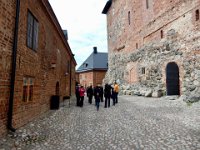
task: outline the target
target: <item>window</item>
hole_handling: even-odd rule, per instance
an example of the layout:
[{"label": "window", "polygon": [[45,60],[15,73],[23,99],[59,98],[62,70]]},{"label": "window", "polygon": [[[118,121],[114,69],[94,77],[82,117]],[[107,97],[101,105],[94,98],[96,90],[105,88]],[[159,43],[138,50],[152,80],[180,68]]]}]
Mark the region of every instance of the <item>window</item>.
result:
[{"label": "window", "polygon": [[128,13],[128,20],[129,26],[131,22],[130,19],[130,10]]},{"label": "window", "polygon": [[161,36],[161,40],[164,36],[163,33],[163,30],[160,31]]},{"label": "window", "polygon": [[148,10],[149,6],[149,0],[146,0],[146,7]]},{"label": "window", "polygon": [[32,101],[33,99],[33,78],[29,77],[24,77],[23,80],[23,97],[22,97],[24,102]]},{"label": "window", "polygon": [[87,68],[88,67],[88,63],[84,63],[84,67]]},{"label": "window", "polygon": [[145,74],[145,67],[142,67],[142,74]]},{"label": "window", "polygon": [[138,49],[138,43],[136,43],[136,49]]},{"label": "window", "polygon": [[38,45],[38,29],[39,25],[37,20],[32,14],[29,10],[28,12],[28,16],[27,29],[27,46],[32,49],[35,50],[37,49]]},{"label": "window", "polygon": [[199,10],[196,10],[196,14],[195,12],[196,16],[196,21],[200,20],[199,19]]}]

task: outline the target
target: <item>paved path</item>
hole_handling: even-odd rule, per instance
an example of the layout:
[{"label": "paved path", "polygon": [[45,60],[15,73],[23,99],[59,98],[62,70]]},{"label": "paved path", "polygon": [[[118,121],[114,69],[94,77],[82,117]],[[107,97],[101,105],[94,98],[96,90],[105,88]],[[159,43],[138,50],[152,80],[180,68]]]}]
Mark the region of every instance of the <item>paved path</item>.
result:
[{"label": "paved path", "polygon": [[168,100],[164,98],[157,99],[140,97],[127,96],[119,97],[119,102],[116,106],[112,106],[109,108],[103,108],[103,104],[101,102],[100,110],[96,111],[94,104],[89,105],[86,100],[83,108],[81,108],[74,106],[75,102],[70,108],[68,106],[62,107],[58,110],[53,110],[22,128],[18,129],[14,135],[10,134],[6,137],[0,140],[0,150],[13,150],[17,149],[22,150],[200,150],[200,102],[195,104],[189,105],[179,100]]}]

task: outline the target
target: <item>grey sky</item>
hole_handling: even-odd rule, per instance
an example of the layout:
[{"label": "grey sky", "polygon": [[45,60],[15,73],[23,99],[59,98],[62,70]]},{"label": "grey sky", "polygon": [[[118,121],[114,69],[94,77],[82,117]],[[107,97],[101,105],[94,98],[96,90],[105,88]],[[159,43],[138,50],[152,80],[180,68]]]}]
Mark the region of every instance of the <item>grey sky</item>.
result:
[{"label": "grey sky", "polygon": [[75,54],[75,58],[77,62],[77,67],[79,67],[84,60],[92,53],[94,45],[95,46],[97,46],[99,52],[107,52],[107,38],[106,19],[106,15],[105,15],[101,13],[107,1],[108,0],[75,0],[77,1],[69,0],[49,0],[50,3],[55,13],[62,28],[62,29],[66,29],[68,30],[69,44],[73,53]]}]

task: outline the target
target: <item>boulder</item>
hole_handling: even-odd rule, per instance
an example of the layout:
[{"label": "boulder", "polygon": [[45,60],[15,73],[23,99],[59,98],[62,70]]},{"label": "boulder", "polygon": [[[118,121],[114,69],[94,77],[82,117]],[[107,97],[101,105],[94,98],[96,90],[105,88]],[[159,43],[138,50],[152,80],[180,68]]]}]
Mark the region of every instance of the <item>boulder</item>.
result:
[{"label": "boulder", "polygon": [[156,91],[155,90],[152,94],[152,97],[154,97],[158,98],[162,96],[162,91],[160,90]]},{"label": "boulder", "polygon": [[152,95],[152,90],[148,90],[147,92],[146,90],[145,97],[151,97]]}]

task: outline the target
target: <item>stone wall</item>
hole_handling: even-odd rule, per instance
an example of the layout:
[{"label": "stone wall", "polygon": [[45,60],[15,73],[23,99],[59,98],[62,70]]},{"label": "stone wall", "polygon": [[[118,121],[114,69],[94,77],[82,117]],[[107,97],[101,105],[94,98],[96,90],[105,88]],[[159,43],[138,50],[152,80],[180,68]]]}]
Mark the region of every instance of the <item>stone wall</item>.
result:
[{"label": "stone wall", "polygon": [[[148,9],[146,5],[146,1],[132,0],[119,1],[113,0],[112,4],[107,13],[108,40],[109,58],[109,69],[106,75],[105,82],[113,83],[116,79],[121,85],[121,93],[126,94],[146,95],[157,96],[166,95],[166,67],[170,62],[174,62],[178,65],[179,71],[179,81],[180,95],[194,95],[198,96],[200,81],[199,67],[200,65],[199,59],[200,55],[200,21],[197,16],[197,12],[200,8],[200,2],[197,0],[178,0],[170,1],[166,0],[158,1],[149,1]],[[127,17],[129,13],[131,17]]]},{"label": "stone wall", "polygon": [[[200,62],[198,61],[200,58],[199,51],[193,50],[186,52],[185,47],[182,47],[186,41],[184,40],[177,39],[177,33],[173,30],[168,31],[168,37],[160,42],[150,43],[141,48],[134,52],[127,54],[128,53],[109,54],[109,69],[106,75],[105,82],[113,83],[116,79],[120,83],[121,87],[121,94],[140,95],[146,96],[151,90],[151,94],[155,94],[161,92],[161,93],[156,95],[166,95],[166,67],[169,62],[174,62],[178,65],[179,69],[180,83],[180,87],[181,95],[189,95],[193,92],[198,93],[200,88]],[[137,80],[131,83],[130,78],[132,74],[136,74]],[[135,71],[133,72],[129,70],[132,65]],[[142,68],[145,68],[145,74],[142,74]],[[132,64],[136,64],[135,66]]]}]

